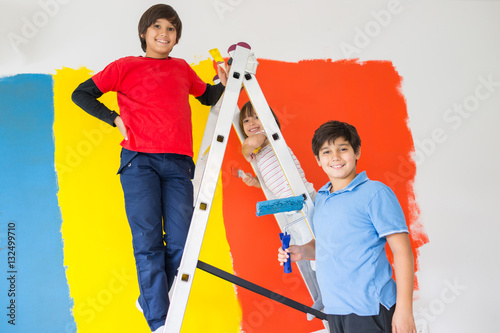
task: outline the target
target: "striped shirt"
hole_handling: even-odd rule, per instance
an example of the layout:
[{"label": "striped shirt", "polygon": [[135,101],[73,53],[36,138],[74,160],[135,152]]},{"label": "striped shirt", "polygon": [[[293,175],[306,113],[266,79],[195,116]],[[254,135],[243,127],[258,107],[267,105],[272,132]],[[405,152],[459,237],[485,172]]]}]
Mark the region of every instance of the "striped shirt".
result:
[{"label": "striped shirt", "polygon": [[[290,186],[274,152],[270,144],[258,150],[256,156],[257,166],[263,178],[265,184],[269,189],[279,199],[293,196]],[[309,193],[315,192],[313,185],[306,180],[304,172],[298,160],[295,156],[290,148],[288,148],[306,188]]]}]

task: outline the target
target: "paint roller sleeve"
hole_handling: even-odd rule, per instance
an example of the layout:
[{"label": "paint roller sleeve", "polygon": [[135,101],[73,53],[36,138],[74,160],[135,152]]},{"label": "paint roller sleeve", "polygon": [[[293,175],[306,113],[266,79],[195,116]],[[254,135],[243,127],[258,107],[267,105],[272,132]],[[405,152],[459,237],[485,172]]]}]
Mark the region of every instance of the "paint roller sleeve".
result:
[{"label": "paint roller sleeve", "polygon": [[281,199],[277,199],[257,202],[257,207],[256,215],[260,216],[290,211],[297,211],[302,209],[304,202],[304,197],[301,195],[298,196],[285,198]]}]

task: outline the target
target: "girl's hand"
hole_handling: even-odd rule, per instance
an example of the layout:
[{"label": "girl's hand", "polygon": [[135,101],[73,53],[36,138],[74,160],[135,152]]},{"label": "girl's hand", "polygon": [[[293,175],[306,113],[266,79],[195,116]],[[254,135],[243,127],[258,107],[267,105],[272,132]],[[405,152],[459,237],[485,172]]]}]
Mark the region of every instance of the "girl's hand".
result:
[{"label": "girl's hand", "polygon": [[127,130],[123,122],[123,121],[120,116],[117,116],[114,121],[115,124],[118,129],[126,141],[127,139],[128,141],[128,135]]},{"label": "girl's hand", "polygon": [[252,162],[256,160],[256,155],[254,152],[257,148],[262,147],[267,144],[267,138],[264,134],[260,133],[255,133],[257,134],[253,134],[245,139],[242,143],[242,154],[244,157],[248,162]]},{"label": "girl's hand", "polygon": [[242,179],[245,184],[249,186],[253,186],[259,188],[261,187],[258,178],[252,176],[252,174],[246,172],[245,177],[242,178]]},{"label": "girl's hand", "polygon": [[255,153],[251,152],[253,153],[248,154],[250,155],[245,156],[245,159],[249,162],[251,163],[252,162],[256,160],[256,156]]}]

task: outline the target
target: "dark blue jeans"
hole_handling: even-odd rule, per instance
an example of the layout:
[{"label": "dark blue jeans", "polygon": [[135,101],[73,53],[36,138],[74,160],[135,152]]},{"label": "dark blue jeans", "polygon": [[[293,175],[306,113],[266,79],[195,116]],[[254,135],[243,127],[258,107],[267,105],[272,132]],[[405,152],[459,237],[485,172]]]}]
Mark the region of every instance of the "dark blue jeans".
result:
[{"label": "dark blue jeans", "polygon": [[140,153],[122,149],[121,164],[119,172],[125,199],[125,207],[132,234],[134,252],[140,291],[139,301],[152,332],[164,324],[169,305],[168,292],[175,278],[182,255],[190,224],[193,210],[193,186],[191,180],[194,173],[194,164],[192,158],[188,156],[175,154],[156,154]]}]

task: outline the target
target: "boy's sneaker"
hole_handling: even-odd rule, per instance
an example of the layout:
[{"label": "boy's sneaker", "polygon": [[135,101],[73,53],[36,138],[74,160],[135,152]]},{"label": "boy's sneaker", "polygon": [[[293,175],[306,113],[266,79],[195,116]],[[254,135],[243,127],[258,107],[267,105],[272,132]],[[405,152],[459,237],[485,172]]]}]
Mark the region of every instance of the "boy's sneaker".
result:
[{"label": "boy's sneaker", "polygon": [[136,306],[138,310],[142,313],[143,313],[143,310],[137,298],[136,302]]},{"label": "boy's sneaker", "polygon": [[[165,326],[162,326],[158,328],[154,331],[151,333],[163,333],[164,329]],[[136,302],[136,306],[138,310],[142,313],[143,313],[143,310],[137,298]]]}]

